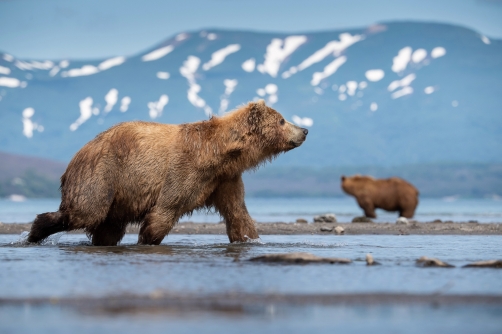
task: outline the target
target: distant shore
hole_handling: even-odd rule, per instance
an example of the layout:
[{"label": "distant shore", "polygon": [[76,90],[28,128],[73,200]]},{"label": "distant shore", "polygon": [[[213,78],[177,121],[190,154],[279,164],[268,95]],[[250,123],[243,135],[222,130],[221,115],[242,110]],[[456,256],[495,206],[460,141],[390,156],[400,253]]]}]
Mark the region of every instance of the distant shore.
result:
[{"label": "distant shore", "polygon": [[[429,222],[425,223],[413,223],[409,225],[402,225],[394,223],[277,223],[256,223],[259,235],[337,235],[335,228],[339,226],[343,228],[343,234],[348,235],[465,235],[502,235],[502,223],[477,223],[457,222],[438,223]],[[170,233],[173,234],[215,234],[226,235],[225,224],[183,222],[176,225]],[[18,234],[31,229],[31,223],[0,223],[0,234]],[[138,225],[130,225],[127,229],[126,234],[137,234],[139,230]],[[84,233],[77,230],[69,233]]]}]

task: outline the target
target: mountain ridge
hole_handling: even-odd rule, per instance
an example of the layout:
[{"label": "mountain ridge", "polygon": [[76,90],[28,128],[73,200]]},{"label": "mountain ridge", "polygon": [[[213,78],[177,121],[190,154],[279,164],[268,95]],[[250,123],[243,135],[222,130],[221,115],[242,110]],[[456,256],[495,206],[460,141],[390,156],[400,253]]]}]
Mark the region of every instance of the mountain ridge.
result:
[{"label": "mountain ridge", "polygon": [[[181,33],[131,57],[52,63],[21,61],[14,58],[9,62],[1,55],[0,66],[9,69],[9,75],[18,81],[18,87],[0,87],[0,144],[3,150],[15,153],[24,153],[66,161],[84,144],[98,133],[117,122],[138,119],[177,123],[206,119],[210,113],[225,112],[252,99],[264,98],[289,120],[301,125],[312,123],[308,140],[304,146],[279,158],[276,163],[280,165],[342,166],[347,165],[394,165],[448,161],[467,162],[500,162],[502,158],[494,152],[502,151],[501,118],[497,111],[501,101],[496,89],[502,82],[502,41],[490,39],[466,28],[445,24],[411,23],[393,22],[357,29],[301,33],[261,33],[213,29]],[[368,80],[368,70],[382,70],[383,77],[375,81]],[[329,45],[332,51],[319,59],[304,62]],[[288,42],[300,44],[291,52],[285,55]],[[409,53],[405,66],[393,60]],[[253,58],[252,71],[244,70],[244,63]],[[26,124],[32,126],[30,138],[25,135]],[[213,59],[214,54],[222,50],[228,54]],[[51,67],[47,69],[26,69],[31,66]],[[397,81],[397,88],[390,90],[390,85]],[[375,80],[380,72],[372,73]],[[151,60],[143,60],[149,53]]]}]

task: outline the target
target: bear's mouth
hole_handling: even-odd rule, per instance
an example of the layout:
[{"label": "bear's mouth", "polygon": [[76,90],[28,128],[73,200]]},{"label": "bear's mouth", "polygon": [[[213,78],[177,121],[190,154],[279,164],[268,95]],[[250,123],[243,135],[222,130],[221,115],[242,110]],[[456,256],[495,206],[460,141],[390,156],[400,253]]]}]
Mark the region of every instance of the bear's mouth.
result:
[{"label": "bear's mouth", "polygon": [[300,141],[296,142],[294,141],[290,141],[289,143],[291,147],[291,149],[295,148],[300,146],[304,141]]}]

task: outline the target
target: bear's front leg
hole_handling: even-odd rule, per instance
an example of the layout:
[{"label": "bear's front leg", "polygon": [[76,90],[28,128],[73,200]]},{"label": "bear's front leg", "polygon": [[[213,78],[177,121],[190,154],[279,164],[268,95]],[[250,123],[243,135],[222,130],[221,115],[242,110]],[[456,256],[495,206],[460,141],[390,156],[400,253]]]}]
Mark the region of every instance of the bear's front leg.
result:
[{"label": "bear's front leg", "polygon": [[232,179],[221,183],[210,197],[211,203],[219,212],[224,218],[226,225],[227,234],[229,238],[230,242],[243,242],[249,239],[255,239],[259,238],[254,221],[250,216],[245,205],[244,198],[244,185],[240,175]]},{"label": "bear's front leg", "polygon": [[366,217],[371,218],[376,218],[375,207],[371,199],[364,197],[360,197],[362,198],[357,198],[357,201],[359,205],[364,211]]}]

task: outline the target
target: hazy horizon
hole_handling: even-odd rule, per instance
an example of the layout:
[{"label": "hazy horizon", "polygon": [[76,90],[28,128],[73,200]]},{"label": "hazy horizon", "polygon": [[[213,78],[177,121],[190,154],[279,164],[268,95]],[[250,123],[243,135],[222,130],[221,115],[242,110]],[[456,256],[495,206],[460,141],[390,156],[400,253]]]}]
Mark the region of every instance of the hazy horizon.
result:
[{"label": "hazy horizon", "polygon": [[0,1],[0,49],[20,58],[75,59],[93,59],[121,55],[129,56],[151,47],[169,37],[181,32],[208,28],[234,30],[248,30],[266,32],[309,32],[358,28],[381,22],[400,21],[411,21],[453,24],[472,29],[491,38],[502,38],[502,0],[472,0],[459,2],[454,0],[434,1],[430,0],[412,1],[385,0],[377,2],[358,0],[348,2],[319,0],[308,1],[269,1],[259,0],[251,2],[214,0],[210,1],[193,0],[173,3],[158,0],[121,2],[117,0],[76,2],[53,0],[41,2],[29,0]]}]

